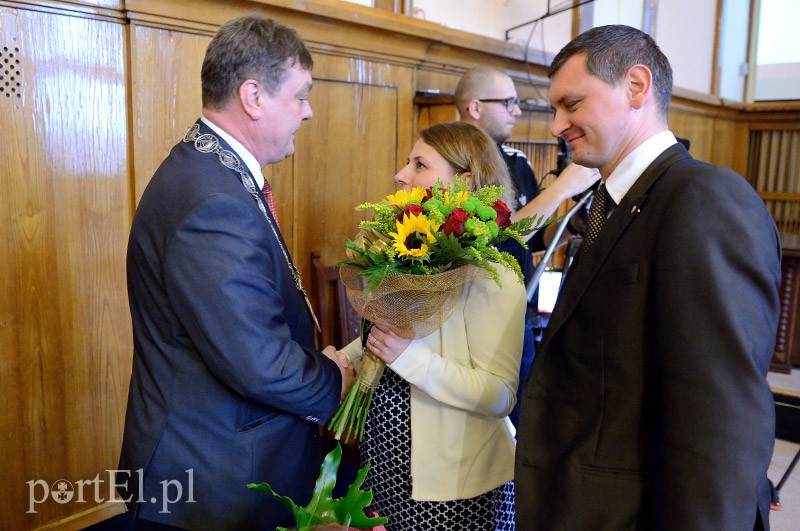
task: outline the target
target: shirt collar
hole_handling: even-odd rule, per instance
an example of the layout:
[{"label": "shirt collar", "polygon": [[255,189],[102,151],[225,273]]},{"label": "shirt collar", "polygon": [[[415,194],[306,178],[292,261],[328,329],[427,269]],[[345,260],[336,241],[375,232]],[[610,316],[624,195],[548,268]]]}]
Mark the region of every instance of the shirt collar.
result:
[{"label": "shirt collar", "polygon": [[660,154],[677,142],[673,133],[667,130],[659,133],[646,140],[625,157],[605,181],[605,185],[612,199],[618,204],[640,176]]},{"label": "shirt collar", "polygon": [[254,155],[250,152],[238,141],[218,126],[205,117],[201,115],[200,120],[214,131],[218,135],[229,144],[246,168],[250,171],[256,182],[258,191],[263,188],[265,180],[261,168]]}]

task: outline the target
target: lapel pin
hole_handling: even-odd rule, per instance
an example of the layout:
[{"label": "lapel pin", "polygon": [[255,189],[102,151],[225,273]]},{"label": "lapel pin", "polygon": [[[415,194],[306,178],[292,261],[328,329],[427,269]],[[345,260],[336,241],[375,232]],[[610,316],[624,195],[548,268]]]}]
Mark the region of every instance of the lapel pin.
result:
[{"label": "lapel pin", "polygon": [[631,212],[630,210],[631,215],[635,215],[639,213],[641,210],[638,206],[634,205],[633,207],[632,205]]}]

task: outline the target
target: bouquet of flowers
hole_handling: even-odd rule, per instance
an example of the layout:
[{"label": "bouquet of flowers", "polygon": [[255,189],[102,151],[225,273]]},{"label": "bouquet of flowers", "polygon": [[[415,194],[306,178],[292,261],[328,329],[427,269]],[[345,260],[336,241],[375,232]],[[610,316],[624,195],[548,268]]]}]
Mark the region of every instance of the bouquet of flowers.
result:
[{"label": "bouquet of flowers", "polygon": [[341,263],[340,272],[350,302],[362,317],[362,361],[357,378],[330,423],[329,428],[337,440],[362,439],[365,420],[372,398],[386,365],[366,347],[366,338],[373,321],[390,324],[398,334],[409,339],[424,337],[436,330],[450,317],[468,280],[482,276],[489,276],[500,285],[497,265],[514,270],[522,283],[520,266],[511,254],[497,250],[494,245],[512,237],[525,246],[524,236],[552,222],[555,218],[531,217],[510,223],[511,211],[501,199],[506,190],[501,186],[489,186],[470,193],[466,179],[457,178],[448,189],[439,182],[430,189],[414,188],[409,192],[400,190],[379,203],[365,203],[356,207],[356,211],[373,211],[375,220],[361,222],[355,239],[346,243],[347,260]]}]

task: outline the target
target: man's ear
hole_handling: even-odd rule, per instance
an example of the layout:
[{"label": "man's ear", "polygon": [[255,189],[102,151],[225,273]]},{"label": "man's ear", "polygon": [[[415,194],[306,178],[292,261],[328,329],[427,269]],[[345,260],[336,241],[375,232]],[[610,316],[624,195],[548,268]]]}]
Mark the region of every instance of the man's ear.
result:
[{"label": "man's ear", "polygon": [[652,74],[650,70],[646,65],[638,64],[629,68],[625,77],[625,81],[631,106],[636,109],[641,109],[647,99],[652,96]]},{"label": "man's ear", "polygon": [[241,84],[238,91],[240,103],[245,113],[249,115],[251,119],[256,119],[260,118],[263,111],[264,106],[267,102],[264,96],[264,89],[258,81],[252,79],[248,79]]},{"label": "man's ear", "polygon": [[482,103],[476,98],[471,98],[469,102],[466,112],[475,120],[479,120],[482,112]]}]

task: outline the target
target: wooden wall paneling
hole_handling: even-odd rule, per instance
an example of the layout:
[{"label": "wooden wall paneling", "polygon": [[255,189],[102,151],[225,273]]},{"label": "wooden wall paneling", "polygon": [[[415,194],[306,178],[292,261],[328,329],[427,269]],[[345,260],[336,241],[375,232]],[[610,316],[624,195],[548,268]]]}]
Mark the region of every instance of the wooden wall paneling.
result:
[{"label": "wooden wall paneling", "polygon": [[41,0],[37,1],[21,0],[0,0],[0,6],[24,9],[28,11],[37,11],[41,13],[59,14],[71,16],[83,17],[114,22],[123,22],[119,11],[123,4],[123,0]]},{"label": "wooden wall paneling", "polygon": [[416,70],[411,68],[396,68],[395,72],[397,76],[396,81],[398,102],[397,144],[395,165],[392,169],[392,176],[404,165],[417,138],[417,131],[415,123],[415,111],[414,98],[416,82]]},{"label": "wooden wall paneling", "polygon": [[[396,189],[392,179],[398,168],[398,160],[405,160],[415,139],[412,131],[414,70],[402,65],[314,52],[314,88],[309,96],[314,118],[303,125],[296,139],[296,150],[292,160],[265,168],[275,176],[277,203],[283,233],[306,286],[310,286],[311,271],[310,252],[319,252],[323,266],[335,264],[344,257],[344,242],[354,236],[358,221],[364,219],[364,214],[356,214],[353,209],[358,204],[379,199]],[[283,227],[284,212],[291,214],[291,227]]]},{"label": "wooden wall paneling", "polygon": [[421,131],[433,125],[441,123],[445,123],[458,120],[460,116],[452,100],[452,97],[433,97],[421,96],[414,99],[416,110],[416,128],[417,138]]},{"label": "wooden wall paneling", "polygon": [[315,46],[328,52],[381,59],[390,56],[398,60],[402,59],[411,64],[420,60],[424,55],[431,38],[440,39],[443,27],[437,24],[377,9],[351,4],[343,7],[341,2],[333,0],[306,0],[300,8],[296,1],[284,0],[221,2],[217,0],[178,0],[166,2],[162,0],[126,0],[126,7],[132,20],[140,20],[149,24],[184,30],[197,27],[217,27],[226,21],[243,14],[256,11],[295,28],[313,51]]},{"label": "wooden wall paneling", "polygon": [[57,503],[53,497],[29,510],[29,481],[41,480],[33,496],[43,500],[45,489],[63,478],[77,491],[77,481],[103,480],[98,496],[108,500],[108,470],[116,468],[130,371],[131,339],[124,266],[130,206],[127,142],[126,74],[123,27],[115,22],[0,6],[0,43],[12,88],[0,96],[0,121],[4,126],[4,140],[0,145],[0,172],[7,191],[0,200],[3,221],[0,254],[3,281],[0,296],[0,379],[4,391],[0,415],[0,454],[4,456],[3,479],[0,485],[0,529],[28,529],[73,518],[76,513],[90,513],[80,521],[87,526],[98,503],[91,486],[83,490],[84,502]]},{"label": "wooden wall paneling", "polygon": [[296,174],[294,196],[295,207],[294,244],[292,254],[305,283],[310,286],[311,271],[310,258],[311,252],[319,252],[323,265],[332,265],[344,259],[344,242],[355,236],[358,222],[366,218],[366,213],[356,213],[353,208],[361,202],[379,200],[395,189],[393,178],[398,164],[396,155],[398,114],[398,89],[390,87],[317,79],[312,94],[312,108],[316,108],[314,119],[304,125],[303,134],[298,137],[295,164]]},{"label": "wooden wall paneling", "polygon": [[781,155],[781,142],[782,136],[781,131],[774,131],[766,132],[765,130],[764,134],[767,139],[767,149],[761,152],[761,156],[766,158],[767,166],[767,170],[764,176],[765,180],[764,187],[764,191],[778,191],[777,184],[780,173]]},{"label": "wooden wall paneling", "polygon": [[[398,61],[391,58],[383,58],[379,60],[372,60],[351,50],[352,55],[344,55],[312,47],[315,63],[313,74],[314,79],[364,84],[364,85],[393,87],[397,88],[397,119],[396,123],[398,139],[396,150],[399,158],[404,162],[416,137],[416,131],[413,127],[414,119],[414,105],[413,101],[416,82],[416,69],[404,61]],[[364,114],[364,108],[359,111]]]},{"label": "wooden wall paneling", "polygon": [[702,115],[691,112],[675,111],[671,110],[669,114],[669,123],[670,129],[676,136],[688,139],[691,143],[690,152],[695,159],[708,162],[712,161],[714,150],[713,121]]},{"label": "wooden wall paneling", "polygon": [[440,96],[452,96],[462,75],[467,69],[466,68],[455,71],[423,66],[417,69],[416,86],[416,91],[439,91]]},{"label": "wooden wall paneling", "polygon": [[135,172],[133,182],[136,205],[153,174],[175,144],[181,140],[185,132],[202,113],[200,71],[205,51],[211,38],[208,36],[130,24],[130,49],[133,163]]},{"label": "wooden wall paneling", "polygon": [[414,98],[414,130],[417,137],[420,131],[435,124],[459,120],[459,114],[453,103],[453,95],[459,80],[463,72],[442,71],[438,69],[420,68],[416,72],[416,92],[424,93],[428,96],[419,96]]},{"label": "wooden wall paneling", "polygon": [[677,136],[691,141],[690,153],[696,159],[728,167],[744,175],[747,163],[748,133],[747,123],[743,115],[744,105],[713,96],[675,87],[673,92],[668,119],[670,128]]},{"label": "wooden wall paneling", "polygon": [[521,141],[552,141],[556,138],[551,134],[552,114],[548,112],[523,110],[522,114],[516,120],[511,139]]},{"label": "wooden wall paneling", "polygon": [[[423,67],[445,71],[463,72],[470,68],[478,66],[489,66],[500,69],[516,80],[527,81],[532,76],[537,80],[546,79],[547,68],[537,63],[542,57],[541,52],[532,51],[532,58],[527,70],[523,62],[524,53],[521,46],[507,41],[503,41],[455,30],[445,30],[444,34],[434,36],[435,41],[428,46],[424,58]],[[553,59],[549,56],[547,64]]]},{"label": "wooden wall paneling", "polygon": [[796,122],[800,116],[800,101],[796,100],[788,100],[786,101],[780,101],[749,103],[744,106],[744,109],[747,113],[747,118],[754,122],[771,121],[794,121],[794,129],[800,128],[800,123]]},{"label": "wooden wall paneling", "polygon": [[713,120],[713,130],[714,148],[711,154],[711,163],[730,168],[745,177],[747,170],[748,138],[748,130],[746,125],[743,121],[721,117]]},{"label": "wooden wall paneling", "polygon": [[116,10],[120,10],[124,8],[124,0],[68,0],[70,3],[79,4],[101,8],[111,9]]}]

